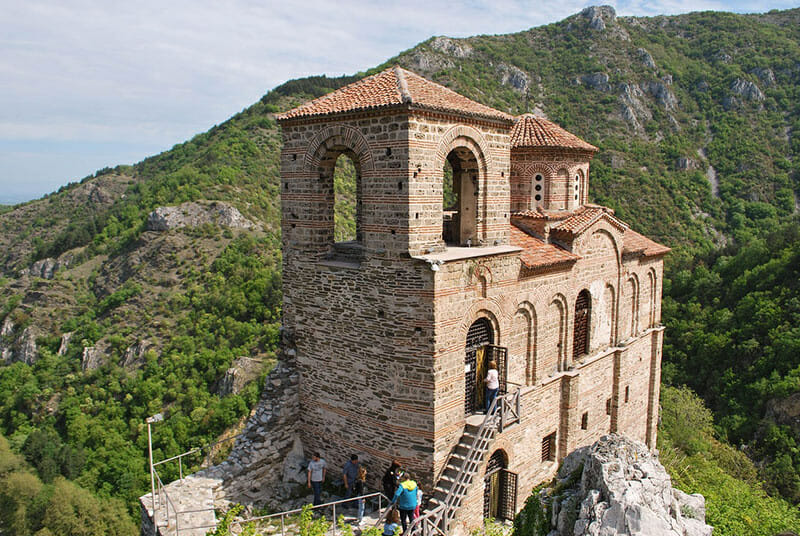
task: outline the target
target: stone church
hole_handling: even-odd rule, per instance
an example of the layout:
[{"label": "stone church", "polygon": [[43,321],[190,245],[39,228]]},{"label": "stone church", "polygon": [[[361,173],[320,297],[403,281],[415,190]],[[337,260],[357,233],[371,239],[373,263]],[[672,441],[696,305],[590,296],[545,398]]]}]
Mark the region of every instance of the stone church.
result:
[{"label": "stone church", "polygon": [[[481,524],[483,516],[511,519],[534,486],[552,477],[564,455],[613,431],[655,446],[663,328],[660,323],[663,259],[669,249],[634,231],[608,208],[589,203],[590,163],[598,149],[543,118],[528,114],[515,117],[476,102],[402,68],[394,66],[277,116],[284,136],[281,155],[284,327],[293,341],[299,374],[300,434],[306,452],[320,451],[332,467],[340,467],[351,453],[358,453],[370,470],[372,488],[393,459],[412,472],[426,493],[427,533],[456,533]],[[334,241],[334,170],[341,155],[347,155],[356,166],[356,240]],[[484,380],[488,361],[496,361],[502,386],[495,407],[485,413]]]}]

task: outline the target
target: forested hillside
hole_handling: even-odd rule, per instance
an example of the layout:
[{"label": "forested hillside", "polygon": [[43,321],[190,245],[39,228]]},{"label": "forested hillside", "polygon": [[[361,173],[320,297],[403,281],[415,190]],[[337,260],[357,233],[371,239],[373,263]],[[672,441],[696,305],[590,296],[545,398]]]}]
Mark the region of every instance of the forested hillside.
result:
[{"label": "forested hillside", "polygon": [[[800,174],[800,9],[757,15],[706,13],[650,18],[616,18],[610,8],[590,8],[563,21],[514,34],[463,39],[433,38],[364,73],[342,78],[315,77],[287,82],[226,122],[166,152],[132,166],[105,169],[42,199],[0,211],[0,430],[14,452],[33,466],[9,472],[0,478],[37,478],[45,491],[76,484],[102,500],[121,499],[136,519],[136,497],[148,490],[145,417],[163,411],[167,420],[153,428],[156,459],[176,454],[229,433],[253,407],[277,347],[280,312],[279,168],[280,132],[271,115],[396,63],[486,104],[511,113],[538,111],[601,149],[591,167],[590,198],[613,209],[633,227],[673,247],[665,283],[665,382],[692,387],[714,411],[717,437],[740,447],[755,461],[769,492],[796,503],[800,500],[797,412],[800,375],[797,215]],[[240,387],[231,391],[223,379],[239,366],[243,355],[258,363]],[[162,226],[155,209],[179,205],[185,224]],[[27,528],[12,528],[0,514],[0,532],[27,535],[47,526],[34,517]],[[229,225],[215,217],[222,212],[240,224]],[[343,177],[336,192],[351,194]],[[761,485],[751,479],[745,488]]]}]

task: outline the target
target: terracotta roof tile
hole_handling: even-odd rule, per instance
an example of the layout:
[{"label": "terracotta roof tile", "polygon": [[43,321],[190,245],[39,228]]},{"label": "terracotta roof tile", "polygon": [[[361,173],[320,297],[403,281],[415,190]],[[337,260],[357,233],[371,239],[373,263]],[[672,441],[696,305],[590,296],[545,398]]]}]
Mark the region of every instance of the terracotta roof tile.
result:
[{"label": "terracotta roof tile", "polygon": [[654,256],[666,254],[671,251],[671,248],[660,244],[628,228],[623,237],[623,255],[629,255]]},{"label": "terracotta roof tile", "polygon": [[511,229],[511,244],[515,246],[523,248],[523,250],[520,254],[520,259],[524,267],[529,270],[536,270],[566,264],[570,264],[580,259],[580,257],[554,244],[549,244],[538,238],[532,236],[516,226],[512,224]]},{"label": "terracotta roof tile", "polygon": [[551,228],[551,231],[557,233],[566,233],[572,235],[577,235],[581,233],[601,218],[607,217],[613,225],[623,232],[628,229],[627,225],[613,216],[613,211],[604,207],[593,205],[586,205],[574,211],[571,216]]},{"label": "terracotta roof tile", "polygon": [[354,111],[373,110],[393,106],[410,105],[425,109],[465,114],[470,116],[512,121],[513,116],[471,100],[445,87],[428,80],[414,73],[395,66],[336,90],[277,116],[278,120],[325,115]]},{"label": "terracotta roof tile", "polygon": [[511,141],[512,147],[557,147],[578,149],[596,152],[598,148],[582,140],[549,120],[530,114],[525,114],[517,117],[512,132]]}]

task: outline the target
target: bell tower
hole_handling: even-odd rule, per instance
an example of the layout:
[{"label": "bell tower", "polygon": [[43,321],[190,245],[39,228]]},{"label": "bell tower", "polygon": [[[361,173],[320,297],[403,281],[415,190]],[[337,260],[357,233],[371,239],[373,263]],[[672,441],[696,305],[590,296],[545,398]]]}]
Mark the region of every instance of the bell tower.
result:
[{"label": "bell tower", "polygon": [[[306,449],[319,450],[336,467],[356,451],[374,467],[384,467],[393,457],[412,469],[422,483],[432,484],[436,455],[437,427],[450,424],[440,420],[438,386],[445,378],[437,364],[437,346],[442,343],[435,327],[436,263],[423,256],[469,249],[472,254],[488,247],[510,249],[509,140],[513,118],[395,66],[278,116],[284,138],[281,159],[284,325],[295,344],[300,377],[300,434]],[[356,240],[336,243],[334,235],[334,167],[343,153],[353,161],[356,172]],[[443,186],[445,161],[452,167],[455,204],[445,208]]]}]

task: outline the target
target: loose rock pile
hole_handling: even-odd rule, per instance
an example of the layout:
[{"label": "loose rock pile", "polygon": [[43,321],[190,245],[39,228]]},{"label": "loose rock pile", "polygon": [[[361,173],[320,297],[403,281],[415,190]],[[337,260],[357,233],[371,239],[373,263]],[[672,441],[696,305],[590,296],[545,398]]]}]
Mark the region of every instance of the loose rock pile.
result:
[{"label": "loose rock pile", "polygon": [[705,524],[705,502],[702,494],[689,495],[672,487],[670,477],[655,455],[651,454],[645,445],[615,433],[603,437],[592,446],[576,450],[565,459],[558,476],[559,484],[553,488],[543,490],[540,499],[550,506],[552,531],[547,536],[605,536],[618,535],[641,536],[711,536],[713,528]]}]

